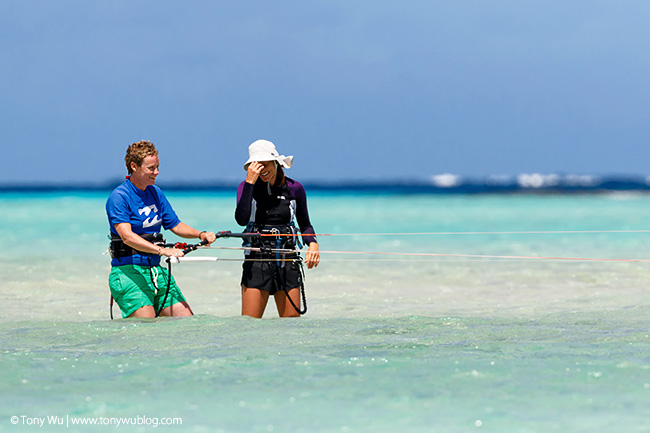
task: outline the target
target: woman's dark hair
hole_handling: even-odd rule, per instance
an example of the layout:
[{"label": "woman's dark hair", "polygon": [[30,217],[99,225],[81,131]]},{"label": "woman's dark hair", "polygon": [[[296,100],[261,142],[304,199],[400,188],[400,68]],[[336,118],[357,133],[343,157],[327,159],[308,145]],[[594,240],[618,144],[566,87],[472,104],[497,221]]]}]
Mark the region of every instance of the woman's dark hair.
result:
[{"label": "woman's dark hair", "polygon": [[275,186],[280,186],[284,185],[286,178],[285,180],[285,175],[282,166],[279,165],[281,164],[276,163],[276,179]]}]

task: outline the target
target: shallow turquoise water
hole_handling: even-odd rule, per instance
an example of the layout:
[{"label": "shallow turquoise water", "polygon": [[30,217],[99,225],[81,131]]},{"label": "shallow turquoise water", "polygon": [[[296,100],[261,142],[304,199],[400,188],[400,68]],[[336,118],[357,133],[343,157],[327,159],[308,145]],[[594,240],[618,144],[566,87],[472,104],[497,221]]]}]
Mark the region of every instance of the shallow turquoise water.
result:
[{"label": "shallow turquoise water", "polygon": [[[579,431],[647,431],[650,341],[645,321],[630,321],[622,328],[617,314],[593,313],[552,315],[536,319],[513,319],[407,317],[386,319],[316,319],[255,321],[251,319],[197,316],[189,320],[60,322],[22,322],[2,325],[2,338],[11,342],[3,347],[3,387],[12,397],[2,408],[5,415],[100,417],[181,417],[186,431],[394,431],[401,428],[417,431]],[[630,312],[648,314],[647,308]]]},{"label": "shallow turquoise water", "polygon": [[[394,432],[400,429],[416,432],[550,432],[650,432],[647,404],[650,398],[649,263],[350,256],[324,252],[322,266],[307,273],[308,315],[298,320],[279,320],[271,304],[262,321],[239,317],[239,261],[177,265],[173,272],[197,315],[191,319],[108,320],[106,225],[103,194],[6,194],[0,197],[0,237],[13,248],[0,260],[0,299],[4,308],[0,321],[0,394],[5,396],[0,414],[0,431],[37,431],[25,418],[51,417],[160,419],[170,417],[182,419],[182,426],[119,426],[126,431],[265,432]],[[650,228],[650,198],[633,195],[549,196],[365,196],[310,194],[312,221],[320,233],[435,232],[492,232],[530,230],[618,230]],[[320,237],[322,250],[371,251],[648,259],[648,233],[588,233],[584,234],[512,234]],[[170,194],[170,199],[184,222],[212,230],[237,229],[233,223],[234,199],[226,194]],[[46,424],[38,431],[105,431],[116,426],[79,427]],[[236,259],[240,252],[210,250],[193,253]],[[220,245],[237,246],[235,240],[222,240]]]}]

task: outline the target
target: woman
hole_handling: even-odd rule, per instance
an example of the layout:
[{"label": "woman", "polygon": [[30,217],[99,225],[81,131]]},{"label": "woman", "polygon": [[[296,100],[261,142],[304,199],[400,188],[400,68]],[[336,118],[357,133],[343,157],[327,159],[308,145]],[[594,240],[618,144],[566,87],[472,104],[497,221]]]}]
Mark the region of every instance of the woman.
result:
[{"label": "woman", "polygon": [[281,250],[293,250],[298,240],[295,228],[294,218],[302,234],[302,239],[308,247],[304,262],[310,270],[318,265],[320,260],[319,247],[308,214],[305,190],[300,183],[285,176],[282,168],[291,168],[293,156],[286,157],[279,155],[273,143],[265,140],[258,140],[249,145],[249,158],[243,167],[247,171],[246,180],[239,185],[235,217],[238,224],[247,226],[246,231],[251,233],[258,232],[266,235],[277,234],[275,236],[250,237],[251,248],[243,265],[242,282],[242,314],[258,318],[262,317],[270,295],[274,296],[279,317],[296,317],[305,312],[300,310],[300,293],[303,282],[302,277],[300,258],[295,252],[285,252]]},{"label": "woman", "polygon": [[175,248],[164,248],[164,241],[160,232],[162,227],[183,238],[195,238],[212,243],[216,238],[214,233],[197,230],[180,221],[162,191],[154,184],[159,172],[159,157],[155,147],[150,141],[140,141],[129,146],[126,153],[125,162],[129,174],[124,182],[113,191],[107,201],[106,207],[111,233],[111,264],[112,268],[109,278],[109,284],[112,296],[120,308],[123,317],[153,318],[158,315],[167,316],[192,316],[193,312],[173,279],[165,267],[160,266],[161,256],[172,257],[182,257],[184,252]]}]

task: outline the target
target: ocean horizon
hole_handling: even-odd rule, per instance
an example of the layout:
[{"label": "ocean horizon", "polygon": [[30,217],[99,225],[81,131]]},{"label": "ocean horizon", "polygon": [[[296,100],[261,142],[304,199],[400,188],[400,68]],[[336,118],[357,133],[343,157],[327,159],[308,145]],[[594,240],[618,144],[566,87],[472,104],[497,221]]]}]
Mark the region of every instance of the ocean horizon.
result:
[{"label": "ocean horizon", "polygon": [[[632,175],[601,175],[524,173],[516,175],[493,175],[481,177],[464,176],[447,173],[431,176],[427,179],[390,179],[386,180],[368,179],[343,179],[332,181],[308,179],[300,182],[308,189],[314,191],[321,191],[388,194],[392,193],[429,194],[559,193],[598,193],[611,191],[650,192],[650,176]],[[26,192],[89,191],[110,191],[123,182],[123,177],[102,181],[73,181],[0,182],[0,192]],[[161,178],[156,182],[164,191],[190,191],[221,192],[236,189],[241,180],[214,179],[210,180],[166,181]]]}]

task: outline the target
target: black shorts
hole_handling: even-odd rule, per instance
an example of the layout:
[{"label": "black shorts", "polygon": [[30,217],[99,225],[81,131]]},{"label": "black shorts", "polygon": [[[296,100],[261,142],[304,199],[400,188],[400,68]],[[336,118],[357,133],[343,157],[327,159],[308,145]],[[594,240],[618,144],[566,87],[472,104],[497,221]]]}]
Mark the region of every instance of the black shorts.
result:
[{"label": "black shorts", "polygon": [[[244,287],[257,289],[267,291],[272,295],[279,291],[301,287],[303,281],[302,276],[300,263],[297,261],[281,261],[279,267],[277,261],[273,258],[269,258],[268,261],[260,261],[256,260],[244,262],[241,283]],[[253,259],[259,259],[262,257],[252,254],[246,258]],[[285,256],[286,260],[292,257]]]}]

